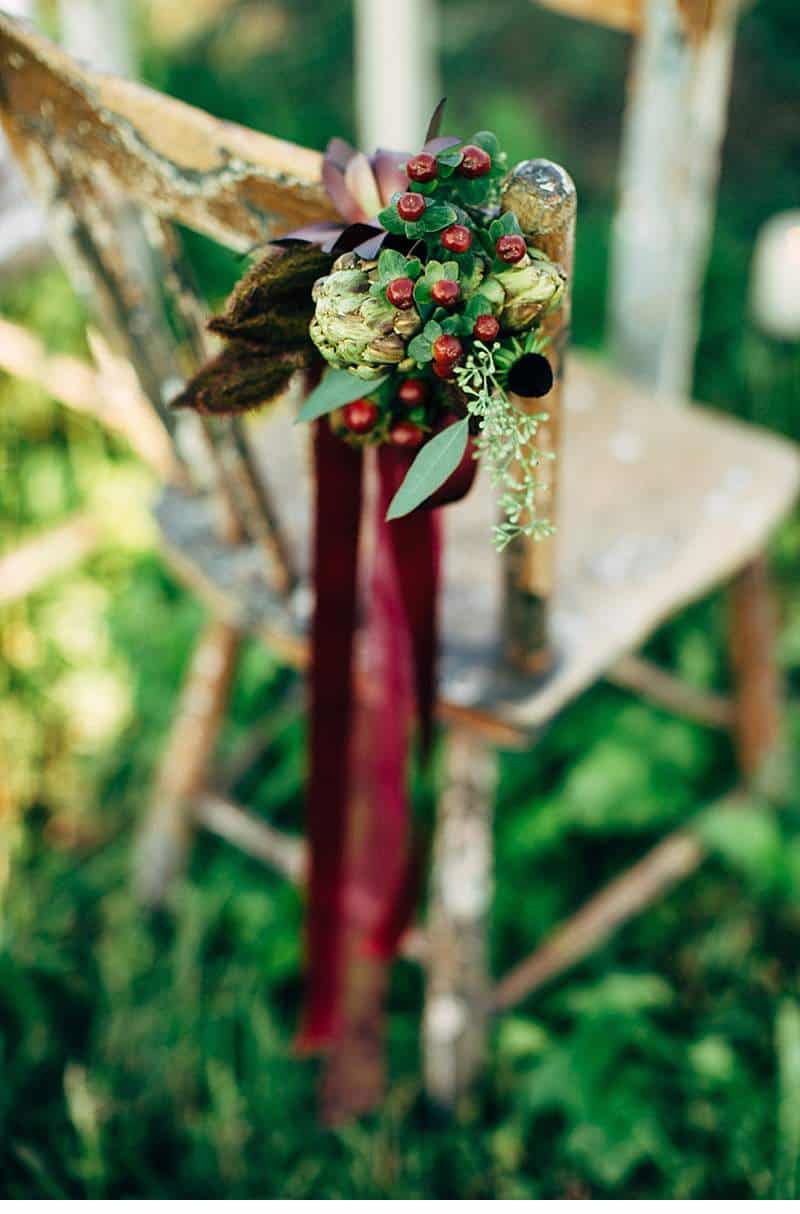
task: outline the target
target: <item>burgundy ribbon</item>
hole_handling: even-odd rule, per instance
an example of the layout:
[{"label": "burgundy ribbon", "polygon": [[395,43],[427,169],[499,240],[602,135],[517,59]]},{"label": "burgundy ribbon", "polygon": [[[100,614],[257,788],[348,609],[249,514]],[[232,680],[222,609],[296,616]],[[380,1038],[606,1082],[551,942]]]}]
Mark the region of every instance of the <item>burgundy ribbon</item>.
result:
[{"label": "burgundy ribbon", "polygon": [[[373,497],[371,565],[366,587],[366,618],[359,651],[359,679],[354,678],[358,583],[358,555],[363,473],[362,452],[342,443],[324,421],[317,423],[315,439],[316,487],[314,546],[315,604],[312,645],[308,830],[311,860],[307,920],[307,996],[299,1047],[309,1051],[334,1045],[345,1024],[345,972],[354,949],[388,962],[395,953],[417,905],[425,849],[422,839],[412,835],[408,796],[409,745],[416,713],[423,759],[430,749],[435,701],[438,597],[441,533],[438,508],[422,509],[389,524],[384,517],[414,455],[388,446],[377,450],[377,487]],[[475,461],[467,457],[431,503],[437,506],[464,496],[474,479]]]},{"label": "burgundy ribbon", "polygon": [[307,826],[310,854],[310,869],[306,936],[307,958],[307,999],[298,1047],[310,1051],[329,1044],[339,1031],[343,946],[343,895],[349,785],[349,743],[353,713],[352,671],[357,602],[357,567],[362,488],[362,452],[339,441],[325,420],[316,424],[314,444],[316,480],[314,548],[313,556],[315,596],[312,644],[310,735],[311,767],[307,803]]}]

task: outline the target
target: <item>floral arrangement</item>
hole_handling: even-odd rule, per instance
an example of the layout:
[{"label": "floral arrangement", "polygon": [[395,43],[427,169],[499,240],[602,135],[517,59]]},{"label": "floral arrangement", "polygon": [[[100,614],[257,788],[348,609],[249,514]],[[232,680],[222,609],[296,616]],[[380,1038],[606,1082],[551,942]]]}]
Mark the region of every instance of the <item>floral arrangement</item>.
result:
[{"label": "floral arrangement", "polygon": [[348,444],[367,447],[389,444],[413,456],[406,476],[389,507],[388,519],[400,518],[427,502],[437,502],[463,463],[480,458],[499,492],[503,517],[493,532],[499,549],[521,534],[542,536],[553,529],[535,510],[536,468],[543,457],[534,444],[537,427],[544,415],[522,408],[512,399],[544,397],[554,382],[539,324],[562,301],[566,275],[523,232],[502,191],[507,162],[494,134],[482,130],[467,142],[435,134],[438,110],[423,150],[410,158],[380,151],[371,159],[334,139],[326,155],[324,181],[347,225],[320,224],[288,235],[235,289],[224,316],[214,319],[211,328],[232,341],[222,356],[199,373],[175,403],[214,412],[251,407],[275,396],[298,367],[312,365],[316,351],[330,368],[304,403],[298,420],[312,421],[326,415],[335,433]]}]

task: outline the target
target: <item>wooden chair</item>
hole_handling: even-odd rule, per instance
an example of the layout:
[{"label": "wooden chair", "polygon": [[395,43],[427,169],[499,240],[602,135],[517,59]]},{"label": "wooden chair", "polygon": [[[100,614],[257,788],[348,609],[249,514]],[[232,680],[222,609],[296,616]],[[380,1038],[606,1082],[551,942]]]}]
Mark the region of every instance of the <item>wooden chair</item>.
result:
[{"label": "wooden chair", "polygon": [[[780,700],[762,552],[771,529],[790,507],[800,481],[800,462],[792,445],[707,410],[659,398],[588,359],[576,357],[548,400],[552,423],[545,435],[558,451],[558,533],[555,539],[496,558],[487,540],[495,504],[482,479],[463,504],[448,509],[443,668],[439,716],[445,728],[443,783],[435,839],[427,923],[407,936],[403,949],[428,967],[423,1051],[429,1091],[443,1105],[454,1105],[479,1067],[491,1013],[510,1007],[587,954],[595,944],[700,862],[703,848],[689,827],[667,837],[492,987],[488,972],[485,929],[491,898],[491,812],[495,746],[528,747],[554,715],[601,676],[612,675],[674,709],[735,732],[742,782],[761,777],[780,747]],[[116,392],[121,365],[135,369],[125,416],[147,416],[165,485],[157,513],[166,553],[180,576],[207,602],[211,613],[190,665],[143,829],[136,877],[144,900],[159,904],[183,866],[193,831],[202,825],[301,882],[304,846],[213,791],[212,756],[244,634],[259,636],[284,661],[302,669],[307,657],[307,465],[287,407],[277,406],[255,425],[270,428],[269,448],[289,453],[263,470],[254,454],[251,432],[240,422],[171,417],[163,406],[187,370],[207,353],[202,312],[182,264],[175,224],[186,225],[242,253],[300,222],[330,216],[317,153],[235,126],[134,84],[89,72],[41,38],[0,17],[0,119],[36,193],[49,209],[56,248],[98,316],[109,344],[85,393]],[[675,610],[732,577],[732,648],[736,691],[732,700],[691,689],[630,655]],[[371,1034],[373,993],[362,972],[345,1041],[327,1065],[327,1113],[337,1119],[370,1104],[380,1085],[381,1057]],[[530,206],[557,199],[546,238],[552,251],[568,259],[574,200],[566,173],[543,161],[518,178]],[[563,350],[568,314],[554,318],[555,346]],[[34,374],[53,382],[47,357],[39,348]],[[556,481],[545,488],[554,508]],[[536,194],[543,179],[552,192]]]}]

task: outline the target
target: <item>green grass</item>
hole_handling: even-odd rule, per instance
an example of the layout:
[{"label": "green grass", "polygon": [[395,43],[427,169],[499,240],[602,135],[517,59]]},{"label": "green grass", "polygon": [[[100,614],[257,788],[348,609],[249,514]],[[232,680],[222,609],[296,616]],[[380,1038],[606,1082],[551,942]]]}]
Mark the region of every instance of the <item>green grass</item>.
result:
[{"label": "green grass", "polygon": [[[200,837],[171,916],[147,917],[130,890],[130,847],[202,612],[157,556],[146,508],[154,487],[123,446],[28,386],[0,382],[0,514],[4,547],[88,503],[101,507],[109,530],[92,559],[0,616],[0,828],[7,851],[0,878],[0,1191],[4,1197],[484,1197],[749,1198],[796,1197],[800,1138],[797,1086],[800,990],[796,970],[800,909],[800,819],[797,796],[781,811],[753,802],[735,821],[712,815],[704,826],[710,862],[569,974],[497,1024],[486,1078],[461,1124],[447,1124],[426,1105],[419,1081],[420,973],[404,961],[396,967],[390,1024],[391,1092],[381,1112],[339,1133],[324,1132],[314,1120],[316,1065],[290,1054],[300,995],[300,901],[296,892],[224,844]],[[734,762],[728,740],[600,684],[562,715],[531,754],[503,756],[496,814],[497,886],[492,926],[493,964],[499,974],[602,883],[731,785]],[[605,277],[627,44],[621,36],[564,21],[517,0],[485,8],[451,0],[445,7],[444,74],[454,124],[494,126],[514,153],[559,155],[574,169],[582,200],[576,296],[576,334],[583,345],[602,346]],[[697,371],[697,391],[715,404],[797,436],[798,352],[768,345],[747,327],[746,292],[749,253],[758,223],[797,197],[799,165],[791,153],[800,19],[791,0],[757,5],[744,19]],[[280,39],[248,56],[220,30],[170,53],[147,42],[144,61],[152,82],[230,117],[319,146],[333,130],[351,134],[348,4],[274,6],[287,25]],[[254,723],[284,717],[264,756],[236,793],[270,820],[292,830],[301,828],[305,726],[290,705],[294,681],[257,645],[242,656],[220,751],[229,755]],[[688,609],[650,641],[647,652],[703,686],[727,686],[725,597],[717,593]],[[50,272],[16,285],[3,310],[38,328],[53,347],[81,350],[81,314],[60,275]],[[785,525],[772,546],[782,610],[781,659],[790,690],[800,687],[800,525]],[[209,295],[222,296],[239,266],[198,240],[191,249]],[[326,80],[326,106],[302,82]],[[793,742],[800,740],[800,715],[789,719]]]}]

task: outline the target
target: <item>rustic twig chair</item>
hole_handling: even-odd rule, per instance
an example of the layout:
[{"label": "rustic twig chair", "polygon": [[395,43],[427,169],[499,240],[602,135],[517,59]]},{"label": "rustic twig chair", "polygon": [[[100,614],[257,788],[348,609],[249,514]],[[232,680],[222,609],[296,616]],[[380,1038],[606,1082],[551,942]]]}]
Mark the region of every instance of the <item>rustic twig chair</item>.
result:
[{"label": "rustic twig chair", "polygon": [[[502,563],[486,542],[494,505],[484,484],[449,512],[440,715],[445,728],[443,776],[426,925],[408,935],[403,948],[428,967],[424,1044],[427,1085],[434,1099],[451,1106],[465,1090],[482,1058],[489,1014],[512,1006],[581,958],[609,933],[700,862],[703,847],[689,828],[668,836],[492,987],[488,972],[485,932],[491,892],[492,747],[528,747],[552,717],[600,676],[611,675],[673,709],[734,731],[740,770],[732,785],[761,776],[780,747],[780,699],[762,551],[772,527],[790,507],[800,479],[800,461],[791,445],[706,410],[663,399],[577,356],[548,399],[551,420],[542,438],[559,452],[543,506],[558,511],[558,537],[534,546],[519,544]],[[137,882],[147,903],[161,903],[183,864],[193,831],[201,824],[301,882],[303,846],[214,792],[211,762],[243,634],[258,635],[286,662],[302,668],[307,652],[305,466],[286,406],[275,407],[265,422],[297,458],[261,470],[241,421],[174,420],[163,407],[187,370],[207,353],[202,310],[183,270],[174,222],[193,229],[244,252],[299,222],[330,216],[317,153],[224,122],[137,85],[88,72],[43,39],[0,17],[0,119],[35,191],[50,211],[53,239],[78,288],[90,299],[112,348],[86,391],[102,395],[104,366],[113,378],[121,355],[135,370],[140,392],[130,394],[130,409],[155,411],[171,446],[151,442],[167,482],[157,512],[166,552],[181,577],[208,603],[210,616],[194,654],[153,791],[139,850]],[[693,689],[630,655],[667,616],[727,578],[733,578],[731,637],[736,690],[732,701]],[[366,958],[352,966],[349,1031],[326,1065],[327,1115],[338,1119],[373,1103],[381,1086],[382,1054],[375,1011],[382,992]],[[549,254],[569,264],[575,195],[564,170],[541,160],[515,170],[520,209],[534,208]],[[564,357],[569,303],[551,320],[555,351]],[[46,378],[47,359],[39,350],[36,374]],[[671,492],[675,467],[681,469],[681,493]],[[291,512],[272,505],[292,500]]]}]

